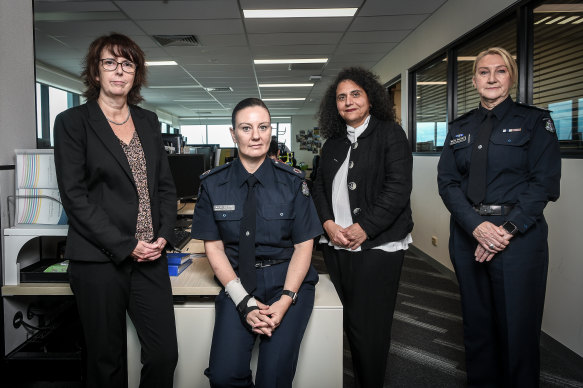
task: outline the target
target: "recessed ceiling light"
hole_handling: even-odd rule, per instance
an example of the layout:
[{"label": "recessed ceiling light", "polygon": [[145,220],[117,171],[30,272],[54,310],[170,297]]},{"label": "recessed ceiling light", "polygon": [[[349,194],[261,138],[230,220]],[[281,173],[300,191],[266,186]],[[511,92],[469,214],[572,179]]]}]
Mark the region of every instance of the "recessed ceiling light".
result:
[{"label": "recessed ceiling light", "polygon": [[306,99],[304,98],[264,98],[261,100],[266,101],[303,101]]},{"label": "recessed ceiling light", "polygon": [[259,84],[257,85],[261,88],[267,88],[286,87],[312,87],[313,85],[313,83],[298,83],[296,84]]},{"label": "recessed ceiling light", "polygon": [[257,60],[259,59],[254,60],[254,64],[281,64],[314,63],[326,63],[328,60],[328,58],[305,58],[303,59],[271,59]]},{"label": "recessed ceiling light", "polygon": [[323,8],[321,9],[267,9],[243,10],[244,18],[298,18],[321,17],[352,17],[359,8]]},{"label": "recessed ceiling light", "polygon": [[177,62],[170,60],[168,61],[147,61],[145,62],[146,66],[174,66],[178,65]]},{"label": "recessed ceiling light", "polygon": [[421,81],[416,83],[418,85],[445,85],[448,83],[445,81]]},{"label": "recessed ceiling light", "polygon": [[200,85],[162,85],[160,86],[147,86],[147,88],[154,89],[199,89],[203,87]]}]

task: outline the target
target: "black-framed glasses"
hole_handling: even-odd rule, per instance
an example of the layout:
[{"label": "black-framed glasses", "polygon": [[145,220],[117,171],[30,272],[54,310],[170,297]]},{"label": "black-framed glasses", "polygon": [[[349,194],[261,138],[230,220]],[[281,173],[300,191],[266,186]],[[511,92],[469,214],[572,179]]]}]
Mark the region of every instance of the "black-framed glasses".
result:
[{"label": "black-framed glasses", "polygon": [[102,67],[105,71],[115,71],[120,64],[123,71],[129,74],[135,73],[137,66],[134,62],[128,61],[117,62],[115,59],[111,58],[100,59]]}]

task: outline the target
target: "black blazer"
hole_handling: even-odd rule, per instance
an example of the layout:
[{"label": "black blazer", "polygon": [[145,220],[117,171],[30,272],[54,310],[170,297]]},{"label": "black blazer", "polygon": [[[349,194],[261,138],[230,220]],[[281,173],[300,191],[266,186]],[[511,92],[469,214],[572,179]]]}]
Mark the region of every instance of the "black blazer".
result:
[{"label": "black blazer", "polygon": [[[389,242],[402,240],[413,228],[413,224],[410,203],[410,195],[412,188],[412,155],[409,143],[402,128],[394,123],[381,121],[371,116],[368,127],[359,137],[355,147],[351,150],[350,159],[352,166],[348,171],[348,184],[353,183],[353,190],[349,189],[349,199],[353,223],[359,223],[369,238],[361,245],[364,250]],[[332,184],[336,174],[346,157],[351,144],[346,135],[340,137],[328,139],[324,144],[313,195],[317,210],[322,223],[335,219],[332,208]]]},{"label": "black blazer", "polygon": [[[71,260],[102,262],[112,261],[119,264],[129,256],[138,243],[135,236],[138,208],[138,194],[126,155],[96,101],[91,101],[86,104],[68,109],[57,116],[54,125],[55,161],[58,185],[62,203],[69,220],[69,228],[66,249],[66,257]],[[176,197],[174,183],[163,146],[158,118],[154,113],[135,106],[130,106],[133,121],[145,154],[154,234],[154,238],[163,237],[171,243],[176,217]]]}]

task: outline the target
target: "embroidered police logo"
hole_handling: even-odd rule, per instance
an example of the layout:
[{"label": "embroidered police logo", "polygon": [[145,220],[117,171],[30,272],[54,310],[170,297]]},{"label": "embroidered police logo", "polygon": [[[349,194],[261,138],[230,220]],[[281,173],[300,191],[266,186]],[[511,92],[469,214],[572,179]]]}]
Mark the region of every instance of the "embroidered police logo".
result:
[{"label": "embroidered police logo", "polygon": [[550,132],[553,133],[557,132],[556,131],[553,121],[551,118],[544,118],[543,121],[545,124],[545,129]]},{"label": "embroidered police logo", "polygon": [[304,182],[303,180],[302,185],[302,194],[307,197],[309,197],[310,194],[308,186],[305,180]]}]

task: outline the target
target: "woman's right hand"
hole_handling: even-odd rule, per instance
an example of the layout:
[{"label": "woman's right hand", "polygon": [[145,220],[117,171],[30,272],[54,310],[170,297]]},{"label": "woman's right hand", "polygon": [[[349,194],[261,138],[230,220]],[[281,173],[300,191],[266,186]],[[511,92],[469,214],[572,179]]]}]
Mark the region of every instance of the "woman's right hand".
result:
[{"label": "woman's right hand", "polygon": [[277,327],[270,316],[261,313],[262,310],[266,310],[270,307],[264,304],[257,300],[256,299],[257,306],[260,308],[257,310],[253,310],[247,314],[246,318],[246,322],[252,327],[252,331],[257,334],[261,334],[270,337],[275,329]]},{"label": "woman's right hand", "polygon": [[333,221],[328,219],[323,225],[326,232],[329,237],[331,242],[335,245],[342,247],[346,247],[350,242],[343,234],[344,229]]},{"label": "woman's right hand", "polygon": [[158,241],[151,243],[146,242],[140,240],[134,249],[131,254],[135,261],[140,262],[153,261],[157,259],[161,256],[161,252],[162,250]]},{"label": "woman's right hand", "polygon": [[496,253],[501,251],[505,249],[509,242],[506,237],[505,239],[506,233],[502,231],[499,227],[488,221],[484,221],[476,227],[476,228],[472,233],[474,237],[485,250],[490,253]]}]

